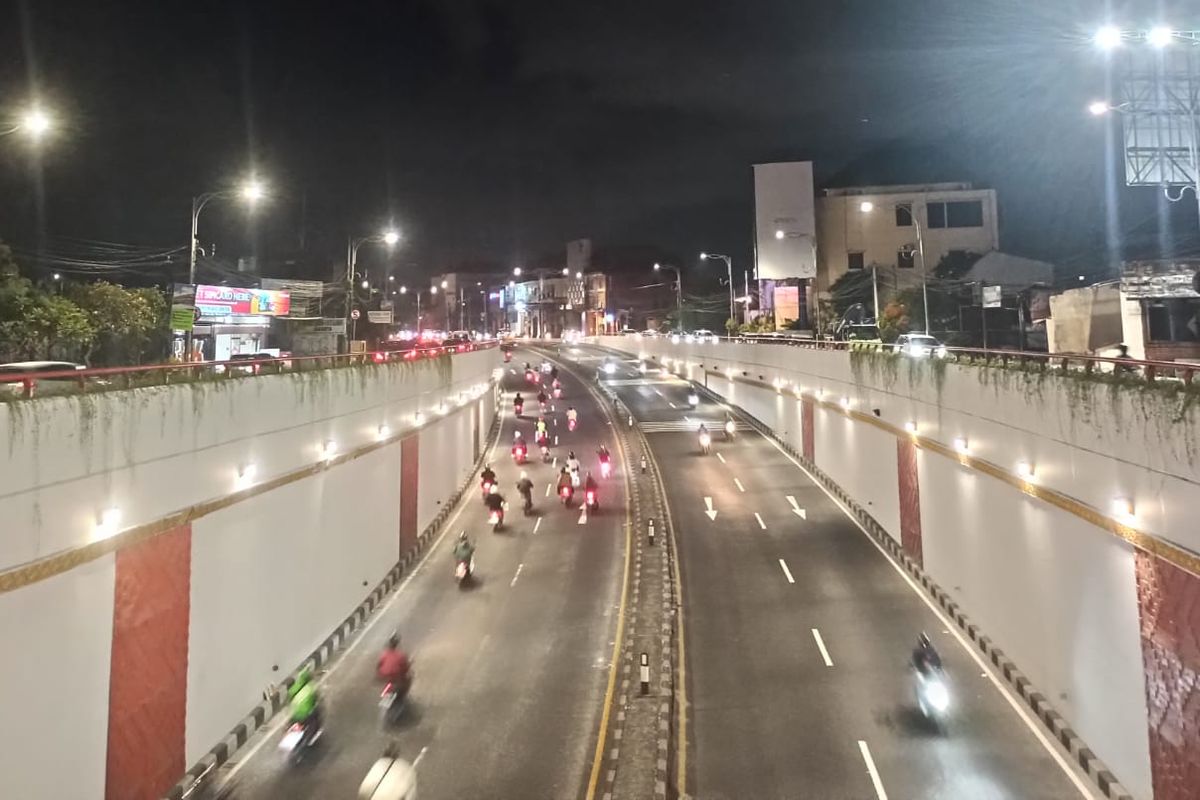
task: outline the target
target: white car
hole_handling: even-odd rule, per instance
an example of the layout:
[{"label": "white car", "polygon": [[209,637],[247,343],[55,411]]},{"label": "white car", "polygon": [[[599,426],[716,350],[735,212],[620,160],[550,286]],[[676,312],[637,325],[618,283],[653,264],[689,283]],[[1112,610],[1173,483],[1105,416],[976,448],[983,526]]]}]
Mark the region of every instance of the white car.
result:
[{"label": "white car", "polygon": [[[0,364],[0,392],[14,396],[21,395],[24,391],[24,380],[16,380],[19,375],[22,379],[30,377],[36,378],[36,386],[40,386],[35,392],[44,394],[49,387],[64,381],[73,385],[77,379],[72,376],[61,374],[84,370],[87,366],[71,362],[53,361],[28,361]],[[58,374],[52,378],[38,378],[38,374]]]},{"label": "white car", "polygon": [[898,336],[894,345],[897,352],[910,357],[919,358],[934,356],[944,358],[947,354],[947,348],[933,336],[927,334],[909,333]]}]

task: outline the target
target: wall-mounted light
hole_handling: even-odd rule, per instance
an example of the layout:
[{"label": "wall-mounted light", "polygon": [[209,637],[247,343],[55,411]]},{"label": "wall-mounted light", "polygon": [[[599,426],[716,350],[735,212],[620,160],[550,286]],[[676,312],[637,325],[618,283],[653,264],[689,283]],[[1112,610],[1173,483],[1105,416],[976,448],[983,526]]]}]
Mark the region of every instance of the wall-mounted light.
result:
[{"label": "wall-mounted light", "polygon": [[425,416],[422,412],[418,411],[413,414],[413,425],[419,427],[424,424],[425,420]]},{"label": "wall-mounted light", "polygon": [[964,455],[968,454],[970,450],[969,443],[966,437],[956,437],[953,442],[954,449],[959,453]]},{"label": "wall-mounted light", "polygon": [[1026,460],[1020,460],[1016,464],[1017,473],[1021,478],[1028,481],[1034,477],[1035,471],[1034,465],[1030,462]]},{"label": "wall-mounted light", "polygon": [[844,410],[848,410],[852,407],[853,403],[852,399],[845,396],[840,399],[840,404]]},{"label": "wall-mounted light", "polygon": [[337,450],[336,441],[332,440],[327,440],[318,445],[318,452],[322,460],[328,461],[336,455]]},{"label": "wall-mounted light", "polygon": [[257,473],[257,466],[253,463],[247,463],[242,465],[237,469],[235,483],[236,490],[241,490],[247,488],[253,483]]},{"label": "wall-mounted light", "polygon": [[905,431],[911,434],[916,434],[918,430],[918,425],[914,420],[910,420],[905,422],[904,427]]},{"label": "wall-mounted light", "polygon": [[121,513],[119,509],[115,507],[111,507],[101,511],[97,516],[93,540],[100,540],[109,538],[117,533],[120,525],[121,517]]},{"label": "wall-mounted light", "polygon": [[1133,518],[1135,514],[1135,509],[1133,501],[1129,497],[1118,496],[1113,499],[1111,505],[1112,511],[1115,516],[1119,518],[1128,520]]},{"label": "wall-mounted light", "polygon": [[390,427],[386,424],[380,424],[376,431],[376,435],[377,441],[384,441],[391,435]]}]

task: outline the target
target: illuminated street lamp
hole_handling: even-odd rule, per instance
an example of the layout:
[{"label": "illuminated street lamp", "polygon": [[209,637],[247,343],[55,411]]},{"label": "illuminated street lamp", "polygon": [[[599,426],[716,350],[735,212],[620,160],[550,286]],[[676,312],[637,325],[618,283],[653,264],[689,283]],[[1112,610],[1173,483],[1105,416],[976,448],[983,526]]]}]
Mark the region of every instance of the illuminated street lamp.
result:
[{"label": "illuminated street lamp", "polygon": [[[927,287],[926,262],[922,228],[919,216],[914,205],[908,205],[909,217],[914,225],[917,237],[917,250],[921,263],[921,280],[923,307],[925,322],[925,334],[930,334],[930,324]],[[860,211],[864,214],[871,214],[875,208],[875,204],[867,199],[860,203]],[[879,314],[878,299],[876,290],[876,320],[878,325]]]},{"label": "illuminated street lamp", "polygon": [[196,269],[198,245],[198,224],[200,215],[205,206],[214,199],[238,198],[252,207],[260,200],[266,196],[265,186],[257,179],[252,176],[235,189],[210,192],[193,197],[192,205],[190,251],[189,264],[189,283],[196,284]]},{"label": "illuminated street lamp", "polygon": [[1165,47],[1171,43],[1174,37],[1174,33],[1170,28],[1163,26],[1155,26],[1147,33],[1146,38],[1147,42],[1152,46],[1156,48],[1161,48]]},{"label": "illuminated street lamp", "polygon": [[670,265],[665,266],[659,263],[655,263],[652,268],[656,271],[660,271],[664,269],[668,269],[674,271],[676,278],[676,285],[677,315],[678,317],[677,324],[681,330],[683,326],[682,307],[682,282],[681,271],[678,267]]},{"label": "illuminated street lamp", "polygon": [[727,270],[729,291],[729,319],[735,319],[735,306],[734,287],[732,281],[732,265],[731,257],[726,255],[703,252],[699,255],[701,260],[723,260],[727,266]]},{"label": "illuminated street lamp", "polygon": [[5,127],[0,129],[0,136],[19,133],[23,134],[35,142],[39,141],[52,131],[55,126],[52,116],[39,106],[34,106],[17,116],[14,122]]},{"label": "illuminated street lamp", "polygon": [[1123,40],[1123,35],[1120,29],[1112,25],[1106,25],[1098,29],[1093,39],[1094,43],[1100,48],[1104,50],[1111,50],[1119,46]]},{"label": "illuminated street lamp", "polygon": [[[400,241],[400,233],[394,229],[390,228],[375,235],[359,237],[351,237],[348,241],[346,283],[347,288],[346,309],[347,317],[351,317],[351,339],[355,337],[357,320],[353,319],[351,314],[354,304],[353,282],[356,274],[357,260],[357,254],[360,247],[367,243],[383,243],[390,249]],[[365,276],[360,286],[364,289],[369,289],[369,283]]]}]

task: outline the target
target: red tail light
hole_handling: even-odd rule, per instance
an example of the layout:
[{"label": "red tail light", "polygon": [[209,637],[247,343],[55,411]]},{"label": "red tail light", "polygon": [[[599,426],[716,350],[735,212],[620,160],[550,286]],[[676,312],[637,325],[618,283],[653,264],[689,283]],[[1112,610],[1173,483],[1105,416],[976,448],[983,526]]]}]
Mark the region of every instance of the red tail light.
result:
[{"label": "red tail light", "polygon": [[383,362],[386,358],[386,355],[382,352],[375,352],[373,356],[374,361],[377,363]]},{"label": "red tail light", "polygon": [[595,498],[595,494],[593,491],[589,491],[588,493],[587,491],[587,499],[589,503],[590,503],[594,502]]},{"label": "red tail light", "polygon": [[563,497],[566,497],[570,495],[571,491],[569,487],[564,486],[560,492]]},{"label": "red tail light", "polygon": [[381,693],[381,696],[385,696],[393,691],[393,684],[389,682],[384,688]]}]

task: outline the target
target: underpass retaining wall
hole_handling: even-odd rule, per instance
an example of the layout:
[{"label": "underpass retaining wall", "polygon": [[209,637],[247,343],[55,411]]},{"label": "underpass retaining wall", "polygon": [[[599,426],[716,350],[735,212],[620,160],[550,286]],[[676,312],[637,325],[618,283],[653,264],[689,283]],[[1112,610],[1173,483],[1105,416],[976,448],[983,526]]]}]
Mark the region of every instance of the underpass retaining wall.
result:
[{"label": "underpass retaining wall", "polygon": [[[8,457],[0,462],[0,632],[8,645],[0,662],[0,707],[8,724],[0,727],[0,797],[158,798],[253,706],[344,621],[442,513],[472,468],[496,412],[491,375],[499,360],[495,350],[426,361],[228,380],[222,384],[184,385],[0,404],[0,428]],[[113,529],[96,529],[97,516],[114,507],[121,513]],[[249,463],[256,469],[240,482],[237,471]],[[317,449],[324,442],[334,442],[327,459]]]},{"label": "underpass retaining wall", "polygon": [[[1191,523],[1200,477],[1196,455],[1200,424],[1195,403],[1167,391],[1091,384],[1067,376],[1012,374],[1000,369],[917,362],[889,355],[777,346],[608,337],[602,343],[632,356],[651,358],[746,410],[813,463],[884,529],[1016,664],[1135,797],[1180,800],[1200,778],[1200,721],[1196,714],[1200,646],[1186,621],[1200,619],[1200,579],[1197,575],[1200,528]],[[1131,500],[1135,514],[1117,519],[1112,505],[1117,496]]]}]

